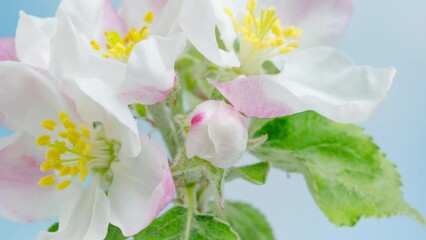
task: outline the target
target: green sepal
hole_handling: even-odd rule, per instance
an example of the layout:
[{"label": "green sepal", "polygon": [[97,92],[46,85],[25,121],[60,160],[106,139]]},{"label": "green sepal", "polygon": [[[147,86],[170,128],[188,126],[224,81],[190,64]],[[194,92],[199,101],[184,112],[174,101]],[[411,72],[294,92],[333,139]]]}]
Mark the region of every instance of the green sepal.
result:
[{"label": "green sepal", "polygon": [[57,222],[53,224],[48,228],[48,232],[57,232],[59,228],[59,223]]},{"label": "green sepal", "polygon": [[195,179],[197,180],[201,177],[206,177],[213,186],[215,193],[217,202],[220,208],[223,208],[223,184],[225,180],[225,169],[215,167],[209,162],[205,160],[196,157],[190,158],[192,159],[187,158],[185,150],[181,149],[176,156],[174,163],[171,169],[173,175],[179,175],[183,174],[188,175],[195,175]]},{"label": "green sepal", "polygon": [[235,179],[241,178],[246,180],[254,184],[261,185],[266,183],[266,181],[270,168],[270,164],[267,162],[263,162],[252,165],[244,166],[243,167],[231,168],[227,171],[226,177],[226,181],[231,181]]},{"label": "green sepal", "polygon": [[142,118],[146,118],[147,116],[147,110],[145,105],[138,103],[133,104],[132,106],[134,110],[137,114],[138,116]]},{"label": "green sepal", "polygon": [[128,238],[123,235],[121,230],[117,227],[111,224],[108,227],[108,231],[107,235],[104,240],[125,240]]},{"label": "green sepal", "polygon": [[280,73],[281,72],[272,61],[266,61],[262,64],[262,68],[267,75],[275,75]]}]

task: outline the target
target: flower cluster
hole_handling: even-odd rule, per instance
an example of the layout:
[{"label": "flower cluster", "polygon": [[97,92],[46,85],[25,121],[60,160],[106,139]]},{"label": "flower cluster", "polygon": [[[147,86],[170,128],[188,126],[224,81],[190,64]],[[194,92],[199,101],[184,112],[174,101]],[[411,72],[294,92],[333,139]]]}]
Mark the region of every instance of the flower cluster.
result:
[{"label": "flower cluster", "polygon": [[[213,182],[209,177],[182,169],[193,169],[195,165],[226,171],[234,166],[250,146],[262,144],[266,139],[252,139],[249,133],[250,121],[254,119],[270,119],[312,110],[332,120],[343,123],[356,123],[367,119],[383,101],[391,85],[395,72],[393,68],[381,69],[355,65],[352,60],[335,48],[346,30],[352,11],[352,0],[323,0],[313,1],[275,0],[124,0],[117,11],[110,0],[62,0],[54,17],[41,18],[21,12],[15,38],[0,38],[0,124],[14,131],[14,135],[0,140],[0,214],[14,221],[30,222],[59,217],[59,229],[55,232],[41,232],[38,239],[105,239],[109,223],[117,226],[125,236],[132,236],[145,229],[172,200],[186,203],[184,187],[196,185],[201,194],[205,182]],[[150,124],[161,133],[168,151],[156,143],[137,127],[140,121]]]}]

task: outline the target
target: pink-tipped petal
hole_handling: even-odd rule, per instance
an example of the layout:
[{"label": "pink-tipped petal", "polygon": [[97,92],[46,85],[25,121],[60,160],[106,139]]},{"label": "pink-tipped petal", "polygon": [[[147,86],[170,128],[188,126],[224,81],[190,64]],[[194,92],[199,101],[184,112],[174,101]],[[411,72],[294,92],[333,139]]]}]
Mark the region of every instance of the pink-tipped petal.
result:
[{"label": "pink-tipped petal", "polygon": [[167,157],[163,150],[147,136],[140,133],[142,152],[135,158],[127,158],[118,163],[114,163],[112,166],[114,177],[108,196],[111,208],[111,223],[119,227],[125,236],[130,236],[135,234],[149,225],[170,202],[173,198],[175,190],[172,175],[169,169]]},{"label": "pink-tipped petal", "polygon": [[0,61],[4,61],[8,60],[13,61],[18,61],[15,48],[15,38],[0,38]]},{"label": "pink-tipped petal", "polygon": [[51,52],[50,41],[54,34],[56,27],[56,19],[52,18],[40,18],[28,15],[21,11],[16,33],[16,53],[20,62],[39,67],[43,69],[47,69],[49,65],[50,61],[50,50]]},{"label": "pink-tipped petal", "polygon": [[245,151],[248,139],[247,126],[247,120],[231,106],[224,102],[214,101],[206,101],[195,108],[191,115],[191,124],[185,144],[187,157],[191,158],[197,156],[210,162],[214,165],[221,168],[227,168],[232,167]]},{"label": "pink-tipped petal", "polygon": [[13,221],[24,222],[44,221],[56,215],[59,206],[58,191],[53,187],[42,187],[38,185],[38,181],[43,177],[50,173],[42,173],[39,168],[40,164],[44,161],[44,149],[36,147],[35,138],[25,133],[19,133],[12,136],[0,140],[0,214],[5,217]]},{"label": "pink-tipped petal", "polygon": [[89,187],[83,188],[72,186],[63,193],[65,199],[61,203],[59,218],[59,228],[57,232],[41,232],[37,239],[40,240],[51,240],[74,239],[88,240],[97,239],[104,239],[107,234],[110,216],[108,199],[104,192],[99,189],[99,187],[95,178]]},{"label": "pink-tipped petal", "polygon": [[297,98],[290,92],[284,88],[283,88],[274,80],[267,76],[252,76],[248,77],[244,77],[228,82],[222,82],[210,81],[233,105],[237,110],[249,116],[263,118],[271,118],[293,114],[297,108],[303,108],[303,106]]},{"label": "pink-tipped petal", "polygon": [[147,104],[153,104],[162,101],[173,88],[175,81],[175,77],[174,66],[177,59],[183,51],[186,41],[183,35],[179,34],[174,37],[167,38],[155,36],[141,42],[134,47],[133,52],[130,56],[126,73],[126,79],[120,89],[122,99],[128,103],[133,103],[137,102]]},{"label": "pink-tipped petal", "polygon": [[334,49],[325,47],[318,47],[294,52],[287,57],[283,72],[279,75],[269,76],[254,76],[242,78],[229,82],[212,82],[225,97],[240,111],[250,116],[265,118],[279,117],[308,110],[313,110],[337,122],[350,123],[355,123],[363,121],[369,118],[384,99],[392,83],[396,69],[390,68],[379,69],[365,66],[356,66],[351,59]]},{"label": "pink-tipped petal", "polygon": [[123,19],[122,18],[118,13],[115,8],[111,0],[104,0],[103,11],[103,18],[104,16],[103,23],[103,30],[106,31],[115,31],[123,35],[125,34],[127,29]]},{"label": "pink-tipped petal", "polygon": [[302,28],[304,33],[301,39],[301,46],[305,48],[310,47],[323,45],[328,46],[336,46],[342,38],[350,22],[353,11],[353,4],[352,0],[266,0],[265,6],[269,7],[272,6],[277,8],[278,14],[284,25],[293,25]]}]

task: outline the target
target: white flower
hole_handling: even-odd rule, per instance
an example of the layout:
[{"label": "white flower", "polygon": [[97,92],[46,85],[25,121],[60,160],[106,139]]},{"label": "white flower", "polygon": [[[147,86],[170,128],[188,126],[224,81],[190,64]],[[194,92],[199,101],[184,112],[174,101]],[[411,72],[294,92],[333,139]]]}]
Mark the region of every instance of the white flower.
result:
[{"label": "white flower", "polygon": [[191,124],[186,141],[186,151],[187,157],[191,158],[197,156],[210,162],[214,165],[221,168],[227,168],[232,167],[241,156],[246,149],[248,139],[247,120],[237,111],[231,106],[221,101],[214,101],[210,100],[203,103],[196,107],[190,115],[191,120]]},{"label": "white flower", "polygon": [[67,95],[58,87],[58,83],[46,71],[30,67],[21,63],[6,61],[0,63],[0,124],[15,131],[14,135],[0,140],[0,215],[15,221],[29,222],[46,220],[59,215],[59,230],[54,233],[42,232],[38,239],[103,239],[106,235],[109,223],[118,226],[126,236],[135,234],[147,226],[173,198],[175,188],[166,156],[160,148],[144,134],[138,132],[136,122],[126,105],[121,103],[110,86],[95,78],[74,81],[76,86],[69,85],[67,89],[71,94]]},{"label": "white flower", "polygon": [[138,12],[136,17],[142,20],[143,26],[126,25],[121,16],[116,12],[110,0],[62,0],[54,18],[37,18],[21,12],[17,30],[16,41],[17,55],[21,62],[47,69],[62,80],[71,80],[75,78],[88,78],[95,77],[103,80],[119,92],[122,100],[130,104],[137,102],[148,104],[152,104],[162,101],[172,89],[175,82],[174,63],[181,53],[186,43],[184,35],[178,33],[164,37],[152,35],[152,23],[156,21],[157,16],[151,11]]},{"label": "white flower", "polygon": [[159,21],[153,23],[154,33],[162,36],[166,36],[178,32],[183,32],[196,49],[204,55],[212,62],[220,66],[227,67],[238,67],[239,63],[236,54],[232,51],[227,52],[219,48],[216,39],[216,33],[215,29],[218,24],[222,25],[230,21],[222,10],[221,0],[128,0],[123,0],[121,11],[124,20],[128,25],[135,26],[142,26],[142,20],[139,16],[140,12],[152,11],[159,16]]},{"label": "white flower", "polygon": [[[342,37],[349,23],[353,8],[351,0],[267,0],[263,1],[249,0],[211,0],[211,4],[220,5],[206,13],[195,15],[201,19],[192,21],[195,27],[202,28],[201,24],[212,31],[217,26],[224,44],[229,52],[236,52],[241,65],[232,69],[239,77],[230,82],[211,81],[217,88],[234,106],[238,110],[249,116],[264,118],[272,118],[309,110],[313,110],[333,120],[341,122],[359,122],[367,119],[384,99],[392,83],[395,73],[395,68],[380,69],[364,66],[356,66],[351,59],[334,48]],[[277,75],[265,70],[264,63],[273,64],[279,70]],[[216,25],[212,26],[208,24],[212,13],[216,16]],[[211,60],[208,52],[201,52]],[[225,12],[228,20],[223,20]]]}]

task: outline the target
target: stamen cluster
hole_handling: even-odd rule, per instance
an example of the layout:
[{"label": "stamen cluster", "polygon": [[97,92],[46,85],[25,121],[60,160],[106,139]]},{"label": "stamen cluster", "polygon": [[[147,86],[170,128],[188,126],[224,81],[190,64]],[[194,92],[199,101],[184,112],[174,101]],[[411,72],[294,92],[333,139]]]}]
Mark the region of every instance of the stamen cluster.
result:
[{"label": "stamen cluster", "polygon": [[[63,128],[57,132],[57,138],[50,135],[43,135],[37,138],[36,145],[49,147],[49,149],[46,153],[46,160],[41,164],[40,169],[43,173],[52,170],[56,171],[58,175],[48,175],[39,180],[39,186],[53,186],[59,181],[56,187],[59,191],[68,187],[76,176],[79,175],[78,179],[81,183],[85,182],[91,170],[96,170],[108,168],[111,162],[116,159],[116,153],[119,149],[119,145],[114,141],[107,141],[102,131],[98,131],[93,137],[85,124],[81,124],[78,130],[76,124],[70,120],[67,113],[61,112],[58,117]],[[54,132],[58,124],[53,120],[44,120],[41,125],[46,129]]]},{"label": "stamen cluster", "polygon": [[[141,41],[147,38],[150,32],[149,26],[145,26],[138,30],[134,28],[130,28],[126,36],[122,38],[119,33],[114,31],[110,31],[104,32],[105,37],[107,42],[106,47],[107,51],[106,51],[101,55],[105,58],[109,58],[113,57],[117,60],[124,62],[127,62],[129,57],[132,52],[135,45]],[[154,19],[154,13],[150,11],[145,15],[144,20],[147,24],[151,24]],[[103,50],[96,40],[91,40],[91,44],[93,49],[97,51]]]}]

